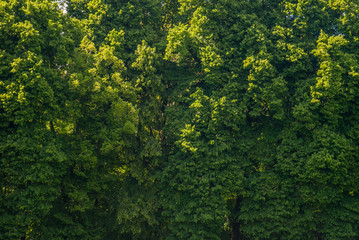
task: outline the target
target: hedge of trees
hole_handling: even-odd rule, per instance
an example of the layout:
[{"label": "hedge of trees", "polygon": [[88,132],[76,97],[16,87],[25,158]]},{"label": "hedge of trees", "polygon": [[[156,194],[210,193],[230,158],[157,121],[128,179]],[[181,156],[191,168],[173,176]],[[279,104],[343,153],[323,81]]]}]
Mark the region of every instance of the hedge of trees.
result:
[{"label": "hedge of trees", "polygon": [[291,240],[359,240],[359,103],[359,0],[66,0],[58,2],[50,0],[0,0],[0,239],[9,240],[31,239],[48,240],[174,239]]}]

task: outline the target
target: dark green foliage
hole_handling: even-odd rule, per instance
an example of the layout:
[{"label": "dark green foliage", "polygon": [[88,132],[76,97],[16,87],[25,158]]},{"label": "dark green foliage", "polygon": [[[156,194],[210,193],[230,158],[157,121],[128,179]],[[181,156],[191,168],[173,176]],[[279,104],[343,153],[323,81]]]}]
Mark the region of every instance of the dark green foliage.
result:
[{"label": "dark green foliage", "polygon": [[[349,19],[347,12],[356,12],[354,3],[315,1],[235,1],[183,1],[180,8],[184,18],[169,31],[166,58],[192,69],[196,77],[189,82],[187,89],[191,98],[185,97],[189,115],[180,126],[182,134],[177,137],[164,175],[170,189],[167,215],[176,239],[217,239],[223,226],[236,226],[240,230],[232,229],[234,239],[246,237],[250,239],[353,239],[359,235],[357,225],[358,217],[357,176],[358,170],[356,137],[352,134],[356,127],[356,87],[357,57],[353,51],[352,31],[346,36]],[[240,199],[238,208],[234,207],[234,199]],[[225,200],[231,208],[224,208]]]},{"label": "dark green foliage", "polygon": [[54,202],[61,196],[61,178],[66,171],[68,158],[63,150],[62,142],[53,131],[53,122],[61,115],[61,93],[58,97],[56,92],[63,92],[67,82],[61,77],[61,66],[67,57],[67,52],[73,48],[71,39],[68,38],[68,34],[62,34],[65,30],[65,19],[53,3],[42,1],[35,2],[29,1],[0,1],[1,31],[1,70],[0,89],[1,108],[0,112],[1,124],[1,148],[0,153],[1,197],[0,206],[1,212],[0,239],[18,239],[22,237],[36,235],[34,231],[50,213]]},{"label": "dark green foliage", "polygon": [[[125,46],[129,42],[121,29],[102,30],[98,38],[94,38],[100,20],[90,14],[88,19],[76,19],[62,13],[55,3],[45,1],[23,1],[1,2],[2,23],[1,68],[1,176],[1,239],[117,239],[127,232],[136,236],[143,232],[143,226],[156,224],[153,214],[159,204],[148,207],[145,203],[154,196],[138,193],[153,191],[152,170],[157,164],[145,162],[162,153],[158,141],[161,119],[149,120],[147,111],[158,112],[161,105],[161,76],[155,76],[157,53],[144,42],[139,46],[137,52],[125,52]],[[133,57],[137,80],[127,77],[134,74],[128,69]],[[106,10],[96,7],[97,17]],[[140,91],[146,91],[140,98]],[[134,210],[128,214],[128,207]]]},{"label": "dark green foliage", "polygon": [[359,67],[358,1],[292,0],[288,1],[266,0],[177,0],[70,0],[60,1],[66,8],[65,13],[52,0],[0,0],[0,239],[218,239],[353,240],[359,238],[359,139],[358,135]]}]

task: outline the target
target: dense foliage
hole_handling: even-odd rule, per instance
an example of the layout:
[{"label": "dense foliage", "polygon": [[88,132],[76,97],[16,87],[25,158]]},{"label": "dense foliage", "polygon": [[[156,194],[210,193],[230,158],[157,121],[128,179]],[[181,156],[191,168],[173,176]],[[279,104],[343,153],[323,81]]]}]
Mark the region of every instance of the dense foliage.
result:
[{"label": "dense foliage", "polygon": [[330,240],[359,240],[359,104],[359,15],[359,0],[237,0],[63,0],[0,0],[0,239],[9,240],[32,239],[177,239]]}]

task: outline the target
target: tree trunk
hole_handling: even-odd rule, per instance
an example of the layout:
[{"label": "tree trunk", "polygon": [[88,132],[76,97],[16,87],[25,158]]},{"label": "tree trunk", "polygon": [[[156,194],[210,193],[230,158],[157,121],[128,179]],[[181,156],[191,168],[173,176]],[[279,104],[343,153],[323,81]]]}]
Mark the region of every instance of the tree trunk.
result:
[{"label": "tree trunk", "polygon": [[240,240],[240,232],[239,230],[240,226],[238,222],[238,221],[233,220],[232,225],[232,238],[230,239],[235,240]]},{"label": "tree trunk", "polygon": [[240,231],[240,223],[237,217],[238,213],[240,209],[240,204],[242,200],[242,197],[240,196],[239,195],[236,199],[234,214],[235,216],[232,221],[232,240],[244,240],[244,239]]}]

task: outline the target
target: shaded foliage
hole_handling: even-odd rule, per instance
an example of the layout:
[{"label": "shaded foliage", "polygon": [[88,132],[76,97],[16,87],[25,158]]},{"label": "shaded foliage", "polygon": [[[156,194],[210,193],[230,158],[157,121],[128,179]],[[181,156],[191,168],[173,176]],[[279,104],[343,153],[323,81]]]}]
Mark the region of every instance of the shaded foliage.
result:
[{"label": "shaded foliage", "polygon": [[71,0],[61,1],[66,11],[50,0],[12,0],[0,2],[0,239],[294,239],[332,240],[337,239],[357,239],[359,235],[358,122],[358,16],[359,6],[357,1],[292,0],[288,1],[161,0]]}]

